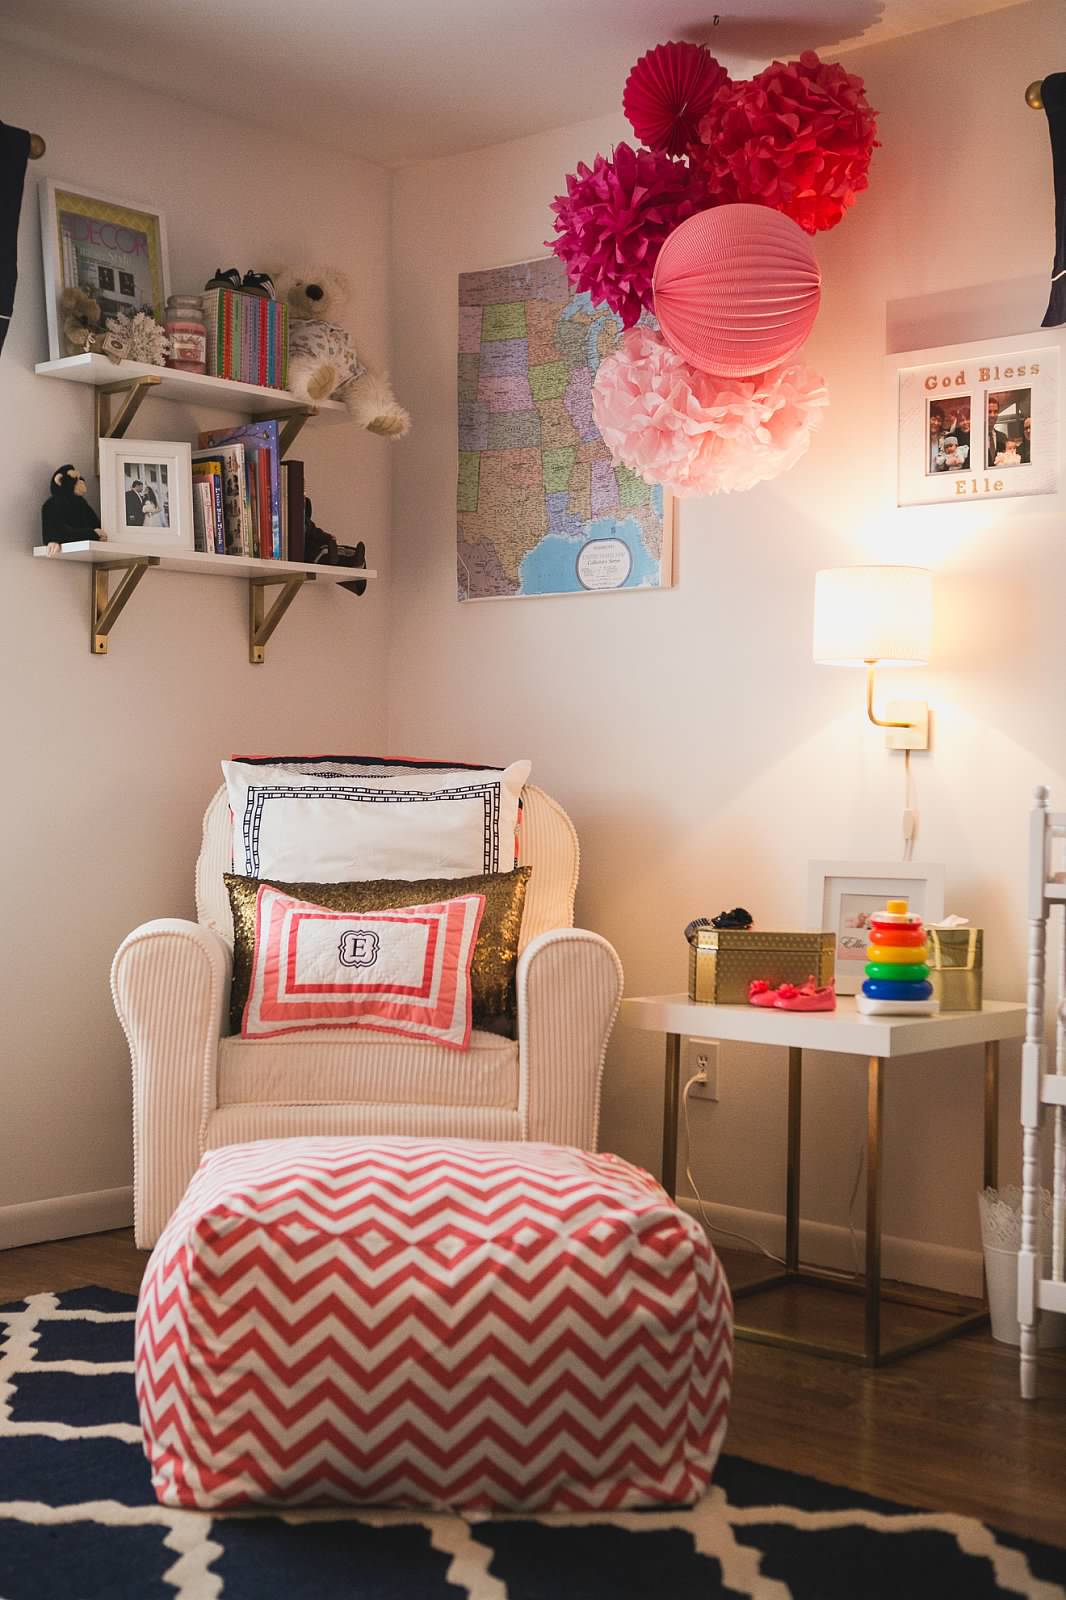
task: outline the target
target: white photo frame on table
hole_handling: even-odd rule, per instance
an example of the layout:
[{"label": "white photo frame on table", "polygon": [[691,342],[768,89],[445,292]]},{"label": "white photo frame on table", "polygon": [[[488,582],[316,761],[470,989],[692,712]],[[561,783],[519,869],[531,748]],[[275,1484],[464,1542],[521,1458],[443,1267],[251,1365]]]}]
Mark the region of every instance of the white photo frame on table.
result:
[{"label": "white photo frame on table", "polygon": [[813,931],[832,931],[836,937],[835,966],[836,988],[839,994],[857,994],[863,981],[868,939],[864,931],[864,918],[884,906],[889,898],[907,898],[911,909],[928,925],[944,918],[945,868],[942,864],[914,862],[856,861],[812,861],[809,865],[808,902],[808,928]]},{"label": "white photo frame on table", "polygon": [[64,288],[81,286],[100,304],[102,322],[121,312],[148,310],[162,325],[169,288],[166,225],[162,212],[148,203],[105,196],[84,185],[47,177],[41,179],[39,187],[49,358],[56,361],[69,354],[63,347],[60,301]]},{"label": "white photo frame on table", "polygon": [[[1058,508],[1062,503],[1061,427],[1066,413],[1066,334],[1062,328],[1047,328],[1017,335],[890,354],[886,362],[897,441],[897,505],[1006,503],[1038,494]],[[993,455],[990,446],[993,427],[1003,448]],[[943,425],[934,441],[934,411]],[[989,399],[997,401],[996,417],[990,418]]]},{"label": "white photo frame on table", "polygon": [[191,473],[191,445],[186,442],[124,438],[99,440],[101,526],[109,540],[128,548],[138,548],[149,552],[171,548],[194,549],[194,526]]}]

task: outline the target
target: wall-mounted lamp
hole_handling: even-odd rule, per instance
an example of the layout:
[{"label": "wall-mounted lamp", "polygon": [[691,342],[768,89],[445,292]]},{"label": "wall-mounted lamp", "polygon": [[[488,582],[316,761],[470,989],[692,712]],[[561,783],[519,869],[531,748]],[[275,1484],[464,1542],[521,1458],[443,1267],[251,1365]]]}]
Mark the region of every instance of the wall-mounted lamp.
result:
[{"label": "wall-mounted lamp", "polygon": [[929,660],[932,630],[932,573],[925,569],[906,566],[869,566],[820,570],[815,577],[814,660],[823,665],[866,667],[868,720],[889,730],[886,742],[891,750],[927,750],[929,746],[929,711],[926,702],[890,702],[885,719],[874,712],[874,676],[877,665],[894,667],[922,665]]}]

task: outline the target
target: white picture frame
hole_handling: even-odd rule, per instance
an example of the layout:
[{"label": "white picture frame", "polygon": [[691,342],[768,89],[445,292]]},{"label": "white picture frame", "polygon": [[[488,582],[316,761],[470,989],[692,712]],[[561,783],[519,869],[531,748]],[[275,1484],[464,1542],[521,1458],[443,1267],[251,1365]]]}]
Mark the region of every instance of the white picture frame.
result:
[{"label": "white picture frame", "polygon": [[[186,442],[122,438],[100,440],[99,453],[101,526],[108,539],[124,547],[150,551],[164,549],[194,549],[194,526],[191,471],[191,445]],[[134,498],[139,502],[139,510],[134,509]]]},{"label": "white picture frame", "polygon": [[[121,311],[132,313],[146,308],[162,325],[169,288],[166,225],[162,212],[150,204],[103,195],[81,184],[45,177],[40,180],[39,192],[45,296],[50,360],[66,357],[62,336],[61,296],[64,288],[81,286],[95,298],[101,309],[101,322]],[[83,224],[87,232],[84,252],[63,219],[73,216]]]},{"label": "white picture frame", "polygon": [[911,909],[929,926],[944,917],[945,867],[941,864],[916,862],[852,861],[811,861],[808,882],[808,928],[812,931],[832,931],[836,937],[834,969],[838,994],[856,994],[862,986],[868,940],[863,931],[863,918],[883,907],[889,898],[907,898]]},{"label": "white picture frame", "polygon": [[[1061,329],[1050,328],[1008,337],[916,350],[890,355],[887,365],[897,437],[897,505],[1002,503],[1033,495],[1049,496],[1061,504],[1061,430],[1066,411],[1066,340]],[[989,447],[992,428],[1008,448],[993,455]],[[933,438],[935,412],[942,424],[936,443]],[[996,399],[996,418],[990,419],[989,400]],[[954,437],[954,449],[942,447]]]}]

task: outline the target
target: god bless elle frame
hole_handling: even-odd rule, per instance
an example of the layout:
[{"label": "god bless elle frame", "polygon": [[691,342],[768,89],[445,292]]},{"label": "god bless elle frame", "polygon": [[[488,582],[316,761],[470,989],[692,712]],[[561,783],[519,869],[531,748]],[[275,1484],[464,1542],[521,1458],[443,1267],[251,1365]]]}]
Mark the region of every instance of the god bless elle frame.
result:
[{"label": "god bless elle frame", "polygon": [[1066,337],[1061,329],[1043,329],[1034,333],[903,353],[889,358],[892,401],[898,432],[898,506],[999,502],[1024,496],[1058,496],[1061,482],[1061,431],[1066,415],[1064,395]]}]

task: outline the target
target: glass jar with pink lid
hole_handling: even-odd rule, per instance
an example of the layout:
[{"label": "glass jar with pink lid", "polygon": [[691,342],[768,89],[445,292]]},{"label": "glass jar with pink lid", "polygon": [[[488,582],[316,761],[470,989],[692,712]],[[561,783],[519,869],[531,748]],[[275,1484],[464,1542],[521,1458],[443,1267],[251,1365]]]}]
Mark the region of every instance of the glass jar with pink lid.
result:
[{"label": "glass jar with pink lid", "polygon": [[166,331],[170,340],[170,352],[165,363],[168,367],[187,372],[204,374],[207,370],[206,356],[207,334],[201,295],[173,295],[167,297],[165,319]]}]

